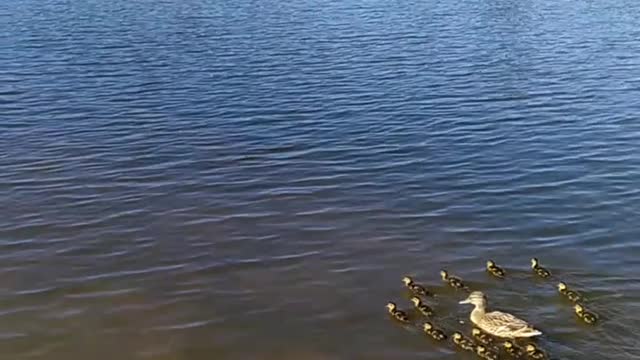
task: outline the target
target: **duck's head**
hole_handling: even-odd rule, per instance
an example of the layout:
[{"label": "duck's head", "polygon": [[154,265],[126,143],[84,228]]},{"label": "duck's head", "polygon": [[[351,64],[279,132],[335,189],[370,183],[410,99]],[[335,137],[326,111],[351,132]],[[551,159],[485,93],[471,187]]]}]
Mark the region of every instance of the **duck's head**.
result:
[{"label": "duck's head", "polygon": [[431,323],[429,322],[425,322],[423,325],[423,330],[426,331],[430,331],[433,327]]},{"label": "duck's head", "polygon": [[481,345],[477,345],[476,347],[476,351],[479,353],[483,353],[487,350],[485,346]]},{"label": "duck's head", "polygon": [[562,291],[567,289],[567,285],[563,282],[559,282],[557,286],[558,288],[558,290]]},{"label": "duck's head", "polygon": [[461,340],[463,336],[460,332],[457,331],[453,333],[452,336],[454,340]]},{"label": "duck's head", "polygon": [[417,305],[421,303],[421,299],[415,296],[414,296],[410,298],[410,300],[413,304],[417,306]]},{"label": "duck's head", "polygon": [[390,311],[392,311],[396,309],[396,304],[392,302],[388,302],[386,306],[386,308]]},{"label": "duck's head", "polygon": [[576,313],[582,313],[584,311],[584,307],[583,306],[579,304],[575,304],[574,308]]},{"label": "duck's head", "polygon": [[461,304],[472,304],[478,306],[483,306],[485,305],[487,301],[485,296],[482,292],[478,291],[473,291],[468,297],[468,298],[459,302]]},{"label": "duck's head", "polygon": [[440,272],[441,277],[443,280],[447,280],[448,276],[448,272],[446,270],[442,269]]},{"label": "duck's head", "polygon": [[531,261],[531,266],[532,268],[536,268],[539,264],[539,260],[536,258],[532,258]]},{"label": "duck's head", "polygon": [[404,276],[402,280],[405,285],[408,285],[413,282],[413,279],[412,278],[408,276]]},{"label": "duck's head", "polygon": [[510,341],[505,341],[504,344],[503,344],[506,349],[510,349],[513,348],[514,344]]},{"label": "duck's head", "polygon": [[487,268],[490,268],[495,266],[496,265],[494,261],[492,260],[488,260],[486,264]]},{"label": "duck's head", "polygon": [[537,351],[537,347],[533,344],[527,344],[525,348],[526,352],[531,353],[535,352]]},{"label": "duck's head", "polygon": [[473,328],[472,330],[472,334],[473,336],[477,336],[481,334],[481,330],[477,328]]}]

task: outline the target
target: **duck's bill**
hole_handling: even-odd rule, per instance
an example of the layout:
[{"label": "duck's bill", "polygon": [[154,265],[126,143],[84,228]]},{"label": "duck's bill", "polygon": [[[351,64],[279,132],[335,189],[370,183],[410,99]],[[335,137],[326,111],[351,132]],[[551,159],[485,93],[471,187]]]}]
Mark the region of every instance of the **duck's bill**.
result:
[{"label": "duck's bill", "polygon": [[468,299],[467,299],[460,301],[459,304],[469,304],[471,301]]}]

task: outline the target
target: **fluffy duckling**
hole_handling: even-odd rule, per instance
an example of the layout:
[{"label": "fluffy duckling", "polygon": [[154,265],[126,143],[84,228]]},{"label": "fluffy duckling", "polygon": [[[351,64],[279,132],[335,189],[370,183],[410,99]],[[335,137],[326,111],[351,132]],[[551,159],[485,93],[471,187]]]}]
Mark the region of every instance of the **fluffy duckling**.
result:
[{"label": "fluffy duckling", "polygon": [[535,273],[542,278],[548,278],[551,276],[551,272],[544,268],[539,265],[539,260],[536,258],[532,258],[531,261],[531,266]]},{"label": "fluffy duckling", "polygon": [[493,344],[493,338],[489,335],[483,332],[479,329],[477,328],[473,328],[472,333],[472,335],[476,341],[483,345],[488,346],[492,346]]},{"label": "fluffy duckling", "polygon": [[575,312],[585,323],[590,324],[594,324],[598,321],[597,315],[585,309],[582,305],[578,304],[574,305]]},{"label": "fluffy duckling", "polygon": [[414,294],[420,296],[432,296],[434,295],[430,292],[423,286],[414,282],[412,278],[408,276],[403,277],[403,282],[408,289]]},{"label": "fluffy duckling", "polygon": [[527,354],[528,358],[536,360],[546,360],[547,358],[546,354],[534,344],[530,343],[531,344],[526,345],[525,350]]},{"label": "fluffy duckling", "polygon": [[491,351],[486,347],[482,345],[477,345],[475,349],[476,353],[480,358],[488,360],[498,360],[498,354],[494,352]]},{"label": "fluffy duckling", "polygon": [[500,278],[504,278],[506,274],[504,270],[500,267],[496,265],[494,261],[490,260],[488,261],[487,262],[486,267],[487,271],[496,277]]},{"label": "fluffy duckling", "polygon": [[389,314],[395,318],[397,320],[403,323],[407,323],[410,321],[408,316],[404,311],[398,310],[396,304],[392,302],[389,302],[386,307],[387,307]]},{"label": "fluffy duckling", "polygon": [[572,302],[578,302],[582,298],[580,294],[575,291],[571,290],[567,287],[566,283],[562,282],[558,282],[558,292],[562,294]]},{"label": "fluffy duckling", "polygon": [[441,341],[446,339],[447,338],[444,332],[441,330],[434,328],[432,324],[429,322],[427,322],[423,324],[423,331],[430,336],[436,340]]},{"label": "fluffy duckling", "polygon": [[468,289],[460,278],[454,276],[450,276],[446,270],[441,270],[440,273],[442,280],[446,282],[452,287],[458,289]]},{"label": "fluffy duckling", "polygon": [[474,345],[473,341],[463,336],[460,332],[457,331],[453,333],[452,338],[455,345],[456,345],[461,349],[467,351],[474,351]]},{"label": "fluffy duckling", "polygon": [[515,358],[519,358],[523,353],[522,349],[516,345],[511,341],[505,341],[503,344],[504,347],[506,352],[511,356]]},{"label": "fluffy duckling", "polygon": [[415,308],[424,315],[429,317],[433,315],[433,309],[427,305],[423,303],[421,299],[416,296],[414,296],[410,299],[413,303]]}]

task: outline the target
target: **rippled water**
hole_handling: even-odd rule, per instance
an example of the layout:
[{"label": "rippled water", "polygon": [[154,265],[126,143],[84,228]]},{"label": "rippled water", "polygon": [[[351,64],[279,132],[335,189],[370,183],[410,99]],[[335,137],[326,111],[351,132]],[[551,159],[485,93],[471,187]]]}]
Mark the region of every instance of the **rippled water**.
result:
[{"label": "rippled water", "polygon": [[[464,295],[447,290],[438,279],[438,270],[444,266],[486,292],[495,307],[526,317],[546,332],[539,343],[558,359],[631,359],[640,357],[640,230],[640,4],[636,1],[467,0],[413,1],[138,0],[9,0],[0,5],[0,357],[4,359],[472,359],[389,321],[383,305],[389,300],[408,306],[399,279],[408,272],[438,291],[436,322],[448,330],[469,328],[456,322],[466,318],[470,309],[456,304]],[[538,256],[560,278],[588,294],[590,306],[602,316],[602,324],[594,328],[581,325],[550,283],[533,279],[527,267],[530,256]],[[488,257],[507,267],[512,276],[504,282],[492,280],[482,270]]]}]

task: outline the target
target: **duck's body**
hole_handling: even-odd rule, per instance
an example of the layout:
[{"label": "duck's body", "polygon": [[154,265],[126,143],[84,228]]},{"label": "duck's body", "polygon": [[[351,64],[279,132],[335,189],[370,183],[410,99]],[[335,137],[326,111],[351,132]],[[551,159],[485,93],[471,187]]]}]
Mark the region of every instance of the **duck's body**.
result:
[{"label": "duck's body", "polygon": [[487,271],[496,277],[500,278],[504,278],[506,274],[506,272],[500,267],[496,265],[494,261],[490,260],[488,261],[487,262]]},{"label": "duck's body", "polygon": [[558,291],[568,299],[572,302],[576,303],[582,299],[582,296],[577,292],[569,289],[565,283],[561,281],[558,285]]},{"label": "duck's body", "polygon": [[503,345],[505,350],[511,357],[518,358],[522,356],[523,354],[523,350],[512,342],[510,341],[505,341]]},{"label": "duck's body", "polygon": [[443,281],[447,282],[450,286],[456,289],[468,289],[461,279],[457,277],[453,276],[450,276],[446,270],[441,270],[440,274]]},{"label": "duck's body", "polygon": [[475,327],[472,331],[472,335],[477,342],[483,345],[488,346],[493,346],[494,341],[492,337],[489,335],[483,332],[479,329]]},{"label": "duck's body", "polygon": [[539,277],[544,278],[548,278],[551,276],[551,272],[545,268],[540,266],[537,258],[532,258],[531,261],[531,266],[533,270]]},{"label": "duck's body", "polygon": [[387,303],[387,308],[390,315],[396,320],[402,323],[409,323],[410,319],[406,313],[404,311],[398,310],[396,304],[392,302]]},{"label": "duck's body", "polygon": [[594,324],[598,321],[598,317],[593,313],[585,309],[582,305],[578,304],[574,305],[575,312],[585,323],[590,324]]},{"label": "duck's body", "polygon": [[442,330],[434,328],[432,324],[428,322],[425,322],[423,326],[423,331],[434,339],[440,341],[445,340],[447,337],[445,333]]},{"label": "duck's body", "polygon": [[531,337],[543,334],[525,321],[518,318],[513,315],[507,313],[496,311],[490,312],[486,312],[487,299],[482,292],[475,291],[471,293],[467,299],[460,302],[461,304],[465,304],[469,303],[475,306],[474,310],[471,312],[470,319],[478,328],[487,333],[498,337],[507,338]]},{"label": "duck's body", "polygon": [[486,348],[485,346],[481,345],[477,345],[475,349],[475,351],[478,356],[483,359],[490,360],[498,360],[498,354],[491,351]]},{"label": "duck's body", "polygon": [[433,315],[433,309],[424,303],[422,301],[419,297],[415,296],[410,299],[413,303],[415,308],[421,313],[424,315],[429,317]]},{"label": "duck's body", "polygon": [[408,289],[414,294],[418,296],[432,296],[434,295],[430,292],[423,286],[414,282],[412,278],[408,276],[403,277],[403,282]]},{"label": "duck's body", "polygon": [[454,332],[452,336],[453,341],[456,346],[461,349],[467,351],[474,351],[474,344],[472,340],[465,337],[459,332]]},{"label": "duck's body", "polygon": [[527,344],[525,348],[526,353],[528,358],[536,360],[546,360],[547,358],[546,354],[541,349],[537,348],[535,344]]}]

